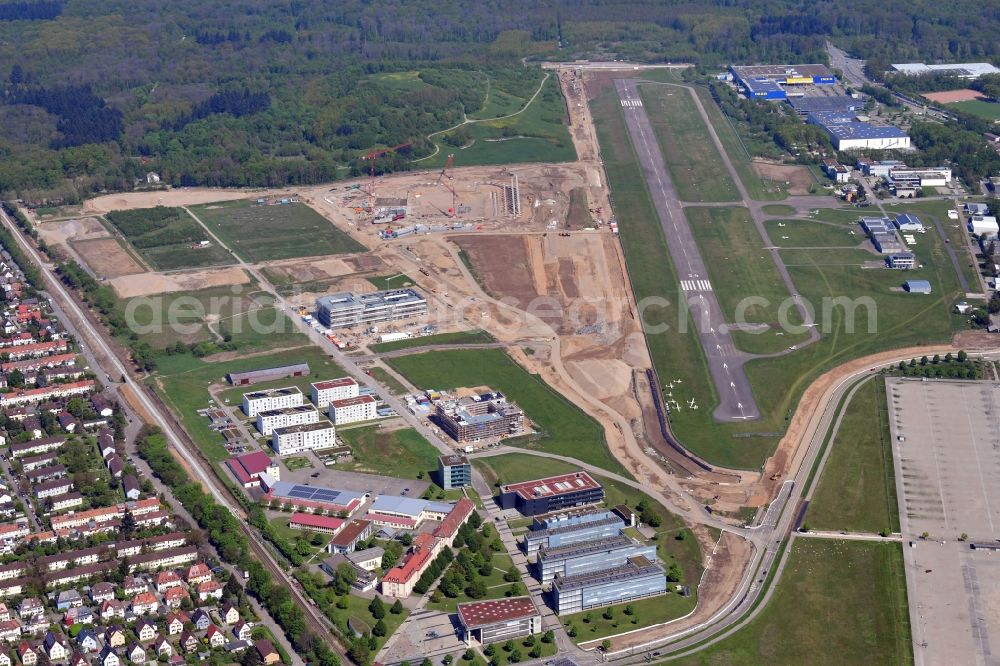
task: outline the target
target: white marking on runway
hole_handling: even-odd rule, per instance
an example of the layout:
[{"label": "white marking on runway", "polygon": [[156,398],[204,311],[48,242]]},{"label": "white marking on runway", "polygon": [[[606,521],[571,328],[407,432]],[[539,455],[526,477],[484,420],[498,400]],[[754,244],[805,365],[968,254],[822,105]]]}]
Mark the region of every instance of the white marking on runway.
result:
[{"label": "white marking on runway", "polygon": [[638,99],[625,99],[620,101],[623,107],[634,108],[638,108],[643,106],[642,101]]},{"label": "white marking on runway", "polygon": [[711,283],[707,280],[700,279],[698,280],[681,280],[681,286],[683,291],[712,291]]}]

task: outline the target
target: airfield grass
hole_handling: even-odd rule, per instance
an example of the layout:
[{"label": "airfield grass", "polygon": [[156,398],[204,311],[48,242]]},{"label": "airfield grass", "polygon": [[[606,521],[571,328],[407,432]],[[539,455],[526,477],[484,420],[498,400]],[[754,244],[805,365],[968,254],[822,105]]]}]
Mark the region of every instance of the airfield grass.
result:
[{"label": "airfield grass", "polygon": [[245,261],[256,262],[312,256],[361,252],[366,249],[307,205],[299,203],[276,205],[258,205],[252,200],[237,200],[192,206],[191,211],[225,243]]},{"label": "airfield grass", "polygon": [[298,348],[264,355],[244,356],[223,362],[213,362],[209,359],[197,359],[190,355],[166,356],[158,357],[158,371],[149,381],[163,401],[174,411],[184,429],[212,462],[219,463],[231,456],[225,449],[222,436],[210,428],[208,419],[196,413],[207,406],[211,399],[207,387],[213,385],[226,386],[226,373],[305,362],[310,364],[311,376],[257,384],[250,387],[235,387],[223,392],[220,396],[239,402],[242,393],[252,390],[294,385],[305,386],[310,382],[343,375],[343,371],[317,347],[308,345]]},{"label": "airfield grass", "polygon": [[679,666],[748,666],[760,664],[775,666],[866,664],[911,664],[913,658],[901,544],[799,538],[795,540],[784,574],[778,582],[774,595],[756,618],[734,634],[692,656],[667,662]]},{"label": "airfield grass", "polygon": [[495,338],[487,332],[481,329],[475,329],[466,331],[449,332],[409,338],[404,340],[382,343],[378,343],[368,346],[372,351],[378,353],[434,345],[448,345],[479,344],[495,342]]},{"label": "airfield grass", "polygon": [[488,386],[503,393],[523,409],[528,420],[537,426],[538,434],[504,440],[506,444],[538,449],[553,453],[577,458],[587,463],[627,476],[629,472],[609,453],[602,430],[598,423],[547,385],[538,376],[530,374],[499,349],[477,349],[471,350],[435,351],[391,358],[384,361],[421,389],[449,390],[464,387]]},{"label": "airfield grass", "polygon": [[[938,233],[931,223],[935,220],[940,223],[956,254],[960,265],[972,292],[980,292],[978,261],[975,256],[979,249],[961,220],[953,220],[947,217],[947,212],[955,209],[951,201],[927,201],[923,202],[891,203],[886,205],[887,211],[893,214],[900,212],[907,212],[917,215],[928,229],[926,236],[933,234],[937,237]],[[918,243],[922,237],[918,235]]]},{"label": "airfield grass", "polygon": [[197,243],[210,239],[201,227],[184,209],[158,207],[153,209],[137,209],[125,211],[117,211],[107,214],[105,218],[116,234],[120,234],[150,266],[157,270],[172,270],[234,264],[235,260],[225,249],[213,243],[205,247],[193,247]]},{"label": "airfield grass", "polygon": [[[570,162],[576,160],[576,153],[566,125],[564,104],[555,76],[550,76],[537,97],[520,113],[508,118],[485,120],[469,123],[449,132],[431,137],[441,150],[433,157],[413,163],[423,169],[444,166],[448,154],[454,154],[454,166],[465,166],[536,162]],[[459,137],[467,136],[467,140],[460,146],[451,145],[444,139],[450,135]]]},{"label": "airfield grass", "polygon": [[[620,237],[630,278],[638,302],[644,299],[661,299],[661,307],[647,308],[643,314],[646,340],[654,366],[663,384],[680,378],[684,383],[674,389],[675,399],[686,402],[692,398],[706,410],[717,401],[715,390],[710,380],[703,350],[696,335],[679,333],[680,329],[694,331],[694,325],[681,297],[680,285],[667,248],[666,241],[623,119],[621,106],[614,88],[608,87],[590,102],[620,229]],[[696,413],[686,410],[671,414],[671,425],[686,434],[680,438],[685,445],[710,459],[718,453],[720,457],[734,448],[723,434],[721,441],[712,444],[716,437],[706,431],[699,442],[689,442],[684,425]],[[738,451],[731,451],[742,464],[751,466],[768,453],[769,445],[751,441],[741,444]],[[693,420],[699,430],[706,420],[697,417]]]},{"label": "airfield grass", "polygon": [[1000,103],[981,100],[967,100],[959,102],[949,103],[947,108],[953,108],[988,121],[995,121],[1000,120]]},{"label": "airfield grass", "polygon": [[353,460],[349,463],[338,463],[335,469],[395,476],[403,478],[418,478],[418,474],[428,477],[437,469],[438,451],[413,428],[390,430],[373,426],[345,429],[338,429],[337,434],[344,443],[351,446]]},{"label": "airfield grass", "polygon": [[727,172],[720,156],[690,94],[689,89],[663,86],[645,86],[640,89],[646,112],[657,139],[664,161],[670,172],[681,201],[702,202],[735,201],[739,199],[739,194],[733,182],[726,176]]},{"label": "airfield grass", "polygon": [[[867,242],[859,225],[827,222],[809,219],[786,219],[784,220],[769,220],[764,223],[773,245],[783,248],[821,248],[825,252],[830,248],[842,248],[855,249],[863,246]],[[873,254],[869,257],[873,260],[880,258]]]},{"label": "airfield grass", "polygon": [[803,323],[796,309],[785,307],[787,314],[781,314],[783,304],[791,298],[770,255],[763,248],[763,241],[745,208],[687,208],[685,212],[709,273],[713,290],[717,297],[727,322],[767,325],[768,331],[733,331],[734,343],[742,350],[753,353],[774,353],[808,339],[808,333],[804,331],[797,333],[784,331],[780,321],[784,319],[788,324],[797,325]]},{"label": "airfield grass", "polygon": [[[815,319],[823,339],[783,357],[752,360],[745,367],[763,418],[757,421],[732,424],[715,423],[711,414],[717,401],[697,335],[677,333],[679,317],[688,318],[673,302],[679,287],[658,222],[628,137],[616,93],[608,87],[590,103],[621,229],[621,238],[636,298],[661,297],[671,302],[644,312],[647,342],[661,383],[673,382],[673,398],[683,406],[670,414],[671,430],[686,447],[714,464],[745,469],[758,468],[775,446],[805,388],[822,373],[849,360],[888,349],[945,341],[965,323],[949,312],[959,293],[959,285],[941,240],[933,233],[924,234],[914,250],[924,268],[907,272],[860,268],[862,263],[877,257],[863,250],[786,250],[781,252],[798,292],[816,308]],[[826,313],[823,298],[873,299],[876,324],[869,333],[866,307],[857,308],[858,322],[850,321],[847,308],[828,300]],[[863,210],[822,210],[814,217],[843,224],[845,231],[856,223]],[[930,279],[935,292],[928,297],[894,291],[905,279]],[[666,323],[671,329],[653,334],[649,325]],[[700,409],[685,408],[692,397]],[[687,331],[696,330],[688,320]]]},{"label": "airfield grass", "polygon": [[843,530],[875,533],[885,529],[894,532],[899,530],[899,522],[884,379],[879,377],[868,381],[859,388],[845,409],[842,421],[805,518],[811,527],[823,530]]},{"label": "airfield grass", "polygon": [[762,211],[770,215],[781,215],[785,216],[794,214],[796,209],[794,207],[784,204],[769,204],[762,207]]}]

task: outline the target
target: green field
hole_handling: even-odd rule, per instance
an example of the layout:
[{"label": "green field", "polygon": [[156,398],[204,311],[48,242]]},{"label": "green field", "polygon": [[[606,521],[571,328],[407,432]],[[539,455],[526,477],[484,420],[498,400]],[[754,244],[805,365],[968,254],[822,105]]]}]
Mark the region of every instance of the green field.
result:
[{"label": "green field", "polygon": [[480,329],[444,333],[413,337],[403,340],[369,345],[369,349],[374,352],[383,352],[434,345],[446,345],[479,344],[495,342],[495,338],[487,332]]},{"label": "green field", "polygon": [[670,172],[681,201],[698,202],[735,201],[740,198],[736,187],[728,176],[723,161],[716,148],[688,89],[670,86],[645,86],[640,89],[645,109],[661,150],[664,161]]},{"label": "green field", "polygon": [[339,438],[346,444],[351,446],[353,459],[351,463],[337,464],[336,469],[380,474],[404,478],[432,477],[438,466],[437,460],[440,453],[415,430],[411,428],[390,431],[378,426],[368,426],[355,428],[342,428],[337,431]]},{"label": "green field", "polygon": [[812,527],[823,530],[843,530],[875,533],[887,529],[892,532],[900,530],[884,380],[879,377],[865,382],[857,391],[846,409],[827,461],[804,520]]},{"label": "green field", "polygon": [[366,277],[365,279],[380,291],[398,288],[413,286],[413,282],[407,275],[400,273],[390,275]]},{"label": "green field", "polygon": [[[664,595],[596,609],[584,612],[558,616],[567,631],[571,626],[576,629],[577,634],[572,640],[577,643],[584,643],[666,622],[685,615],[695,607],[694,596],[685,597],[672,591]],[[629,605],[634,611],[631,616],[624,612]],[[603,617],[606,612],[611,612],[612,618]],[[672,583],[668,583],[668,589],[672,589]]]},{"label": "green field", "polygon": [[508,118],[469,123],[447,133],[431,137],[440,150],[433,157],[413,163],[423,169],[444,166],[448,154],[454,154],[454,166],[463,166],[534,162],[568,162],[576,160],[576,152],[564,121],[564,103],[554,76],[550,76],[544,85],[541,92],[523,112]]},{"label": "green field", "polygon": [[[499,599],[509,595],[512,583],[504,581],[504,575],[513,564],[513,561],[506,552],[494,553],[492,561],[493,571],[489,576],[481,578],[487,586],[487,595],[483,599]],[[466,594],[464,590],[458,596],[451,598],[442,595],[438,602],[429,602],[426,607],[430,609],[454,614],[459,603],[477,601]],[[457,569],[458,564],[451,565]],[[521,585],[522,594],[525,588]],[[516,582],[520,583],[520,576]]]},{"label": "green field", "polygon": [[388,388],[390,392],[396,395],[401,395],[407,392],[406,387],[388,372],[383,368],[376,366],[369,367],[369,374],[377,381]]},{"label": "green field", "polygon": [[305,204],[259,205],[250,200],[237,200],[192,206],[191,211],[231,249],[246,261],[254,263],[264,261],[323,255],[331,255],[366,251],[364,247]]},{"label": "green field", "polygon": [[[777,220],[768,220],[764,224],[772,243],[776,246],[784,248],[857,248],[867,243],[866,239],[855,218],[848,224],[816,220],[791,219]],[[869,258],[877,261],[878,257],[872,254]]]},{"label": "green field", "polygon": [[227,385],[225,377],[227,373],[304,362],[308,362],[312,371],[311,376],[253,385],[253,389],[242,387],[231,388],[220,394],[232,404],[239,404],[241,394],[249,390],[295,385],[308,387],[307,383],[344,375],[342,370],[320,350],[312,345],[266,355],[237,358],[229,362],[209,363],[191,356],[166,356],[158,358],[158,372],[150,381],[159,396],[174,411],[185,430],[211,461],[218,463],[230,457],[223,444],[223,436],[210,428],[208,419],[197,414],[198,410],[207,407],[210,397],[207,388],[211,385]]},{"label": "green field", "polygon": [[500,349],[477,349],[471,350],[437,351],[387,359],[386,362],[415,385],[423,389],[448,390],[463,387],[488,386],[503,393],[523,408],[528,419],[537,425],[538,435],[506,440],[507,444],[541,449],[553,453],[574,457],[586,462],[623,475],[629,474],[620,463],[612,457],[606,445],[603,432],[598,423],[543,382],[539,377],[529,374]]},{"label": "green field", "polygon": [[[738,348],[751,353],[769,353],[778,352],[808,339],[808,332],[802,331],[797,334],[782,329],[780,312],[783,303],[791,298],[769,253],[763,249],[763,242],[746,208],[712,208],[686,208],[685,213],[708,270],[712,285],[727,322],[767,325],[767,329],[760,332],[752,329],[732,332],[734,342]],[[795,326],[803,322],[795,308],[787,308],[784,320]]]},{"label": "green field", "polygon": [[137,326],[140,340],[149,344],[155,349],[161,349],[177,343],[222,342],[228,339],[240,349],[249,352],[304,345],[308,341],[296,328],[291,320],[273,306],[273,297],[266,292],[253,290],[252,286],[234,288],[227,286],[185,292],[166,293],[155,297],[141,297],[125,300],[123,309]]},{"label": "green field", "polygon": [[845,664],[911,665],[913,659],[901,545],[897,543],[855,542],[799,538],[794,542],[787,566],[772,598],[755,619],[734,634],[692,656],[667,662],[674,666],[799,666],[806,663],[815,666],[841,666]]},{"label": "green field", "polygon": [[981,100],[969,100],[965,101],[957,102],[947,104],[947,107],[955,109],[959,111],[973,115],[988,121],[995,121],[1000,120],[1000,103]]},{"label": "green field", "polygon": [[794,207],[783,204],[770,204],[762,206],[762,208],[765,213],[772,215],[781,215],[785,216],[794,214],[796,210]]},{"label": "green field", "polygon": [[105,217],[152,267],[158,270],[168,270],[230,264],[235,263],[233,257],[223,248],[214,243],[204,247],[194,247],[201,242],[210,240],[202,227],[184,209],[158,206],[154,208],[109,212]]}]

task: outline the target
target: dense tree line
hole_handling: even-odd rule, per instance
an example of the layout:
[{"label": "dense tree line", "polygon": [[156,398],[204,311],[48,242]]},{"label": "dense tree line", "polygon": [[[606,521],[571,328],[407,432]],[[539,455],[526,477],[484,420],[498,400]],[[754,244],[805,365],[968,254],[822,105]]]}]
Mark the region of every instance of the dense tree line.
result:
[{"label": "dense tree line", "polygon": [[217,93],[195,107],[190,114],[183,116],[173,124],[175,129],[180,129],[189,123],[209,116],[213,114],[229,114],[236,118],[266,111],[270,105],[270,96],[266,92],[254,93],[246,89],[240,91],[227,91]]},{"label": "dense tree line", "polygon": [[26,2],[11,2],[0,4],[0,21],[45,20],[53,19],[61,14],[64,4],[64,0],[31,0]]},{"label": "dense tree line", "polygon": [[15,87],[11,94],[10,103],[39,106],[59,118],[55,128],[61,136],[53,137],[52,147],[56,149],[117,140],[121,136],[123,129],[123,115],[120,110],[107,106],[105,100],[94,94],[88,85],[83,86],[61,86],[48,88],[40,87],[31,88]]}]

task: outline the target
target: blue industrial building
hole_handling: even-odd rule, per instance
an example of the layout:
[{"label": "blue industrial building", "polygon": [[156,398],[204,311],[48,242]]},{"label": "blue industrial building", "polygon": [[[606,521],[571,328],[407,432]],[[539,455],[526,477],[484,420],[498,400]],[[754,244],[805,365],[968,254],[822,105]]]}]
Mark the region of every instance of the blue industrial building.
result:
[{"label": "blue industrial building", "polygon": [[799,64],[797,65],[762,65],[742,66],[734,65],[730,67],[733,78],[750,99],[781,100],[788,98],[787,88],[802,85],[831,85],[836,83],[836,76],[823,64]]},{"label": "blue industrial building", "polygon": [[656,546],[639,544],[622,535],[554,548],[543,548],[538,551],[536,568],[539,580],[544,583],[550,581],[558,576],[566,577],[623,566],[629,558],[639,556],[656,561]]},{"label": "blue industrial building", "polygon": [[598,607],[621,603],[664,594],[667,590],[666,574],[657,562],[641,556],[627,558],[623,565],[565,577],[557,577],[552,584],[552,596],[556,613],[560,615],[579,612]]},{"label": "blue industrial building", "polygon": [[600,540],[618,536],[625,526],[621,518],[609,510],[602,509],[571,514],[563,514],[541,519],[536,519],[530,530],[525,534],[523,543],[526,553],[532,554],[543,548],[556,548],[589,541]]}]

